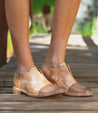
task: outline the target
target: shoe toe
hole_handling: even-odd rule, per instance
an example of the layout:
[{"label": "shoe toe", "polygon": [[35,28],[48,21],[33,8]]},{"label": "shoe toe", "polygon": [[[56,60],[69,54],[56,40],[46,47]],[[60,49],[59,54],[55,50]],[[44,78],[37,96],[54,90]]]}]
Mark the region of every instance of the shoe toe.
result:
[{"label": "shoe toe", "polygon": [[92,91],[88,88],[81,85],[77,83],[76,83],[72,85],[68,90],[67,94],[71,96],[92,96],[93,95]]}]

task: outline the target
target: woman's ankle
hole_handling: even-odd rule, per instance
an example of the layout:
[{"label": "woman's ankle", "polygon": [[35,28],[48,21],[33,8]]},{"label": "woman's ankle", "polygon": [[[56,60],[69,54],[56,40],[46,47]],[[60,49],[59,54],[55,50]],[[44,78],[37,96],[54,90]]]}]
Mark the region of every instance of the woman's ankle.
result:
[{"label": "woman's ankle", "polygon": [[27,72],[30,68],[35,67],[35,65],[33,64],[31,65],[18,65],[17,68],[16,72],[19,74],[23,74]]},{"label": "woman's ankle", "polygon": [[50,67],[54,67],[60,63],[64,62],[65,61],[61,59],[56,57],[52,57],[54,58],[46,58],[44,62],[44,64]]}]

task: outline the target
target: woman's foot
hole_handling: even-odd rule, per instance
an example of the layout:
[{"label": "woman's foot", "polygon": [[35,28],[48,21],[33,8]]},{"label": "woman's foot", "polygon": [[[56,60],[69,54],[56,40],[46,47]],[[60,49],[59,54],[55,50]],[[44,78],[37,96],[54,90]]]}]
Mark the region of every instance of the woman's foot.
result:
[{"label": "woman's foot", "polygon": [[81,85],[73,78],[72,73],[69,66],[67,65],[63,62],[64,63],[59,63],[59,64],[53,67],[48,66],[44,64],[42,64],[42,66],[38,69],[41,71],[42,71],[49,81],[65,88],[65,93],[63,93],[69,96],[92,96],[92,91],[88,88]]},{"label": "woman's foot", "polygon": [[64,88],[60,86],[58,86],[54,84],[53,84],[47,80],[43,74],[44,73],[40,73],[37,68],[38,67],[33,66],[35,67],[32,67],[29,71],[24,74],[21,74],[15,73],[14,82],[13,93],[16,94],[20,94],[21,92],[27,94],[28,96],[37,97],[44,97],[56,95],[64,93]]}]

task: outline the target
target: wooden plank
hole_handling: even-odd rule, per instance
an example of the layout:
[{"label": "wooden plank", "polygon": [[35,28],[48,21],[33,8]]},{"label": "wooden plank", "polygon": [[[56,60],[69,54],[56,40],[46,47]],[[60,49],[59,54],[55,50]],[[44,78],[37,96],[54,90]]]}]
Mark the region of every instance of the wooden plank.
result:
[{"label": "wooden plank", "polygon": [[81,63],[83,62],[79,63],[69,63],[71,67],[75,68],[88,69],[96,69],[94,68],[98,67],[98,64],[93,64],[93,63],[90,65],[86,63]]},{"label": "wooden plank", "polygon": [[72,97],[68,96],[64,95],[66,96],[62,95],[64,96],[60,95],[52,97],[42,98],[36,98],[30,97],[26,95],[22,95],[8,94],[0,94],[0,102],[98,102],[98,95],[97,97],[98,94],[98,93],[96,94],[93,95],[95,96],[89,97]]},{"label": "wooden plank", "polygon": [[[33,111],[35,113],[98,113],[98,111]],[[32,111],[4,111],[0,111],[0,113],[14,113],[12,112],[17,113],[32,113]]]},{"label": "wooden plank", "polygon": [[[2,94],[6,93],[9,94],[7,93],[12,93],[12,87],[1,87],[0,90],[0,94],[1,94],[4,93]],[[94,94],[97,93],[98,93],[98,88],[90,88],[93,92]]]},{"label": "wooden plank", "polygon": [[[73,69],[72,73],[73,71],[73,76],[77,78],[98,78],[98,73],[97,75],[98,71],[93,71],[89,72],[89,70],[86,71],[88,72],[86,72],[82,70],[81,69],[81,73],[80,71],[78,72],[76,71],[75,73],[74,71]],[[14,77],[14,71],[11,70],[13,69],[8,69],[10,70],[4,70],[7,72],[4,74],[0,74],[0,77],[7,77],[5,78],[10,77]]]},{"label": "wooden plank", "polygon": [[[97,69],[98,67],[98,63],[94,64],[96,63],[90,63],[92,64],[88,63],[84,63],[80,62],[81,63],[74,63],[76,62],[73,63],[69,62],[68,64],[72,67],[70,68],[76,69],[80,69],[78,68],[83,69],[88,69],[86,70],[91,69]],[[7,68],[5,67],[11,68],[15,67],[14,68],[16,67],[16,57],[13,61],[13,59],[5,66],[3,67],[5,68],[1,68],[0,70],[5,69]],[[39,59],[39,57],[35,56],[34,59],[36,58]],[[34,62],[37,63],[41,63],[39,62]],[[39,51],[38,55],[40,53]],[[37,54],[35,53],[34,53],[35,55]],[[44,59],[44,58],[43,57],[43,59]],[[42,61],[41,60],[41,62],[42,62]]]},{"label": "wooden plank", "polygon": [[[79,78],[75,77],[76,80],[82,82],[98,82],[98,77],[96,78]],[[13,82],[13,78],[15,77],[7,77],[9,78],[4,77],[0,77],[0,82]]]},{"label": "wooden plank", "polygon": [[[8,93],[6,94],[11,93],[14,91],[12,91],[12,87],[1,87],[0,90],[0,94],[3,94]],[[98,94],[98,88],[91,88],[91,90],[92,90],[94,94]]]},{"label": "wooden plank", "polygon": [[7,93],[12,93],[12,91],[13,93],[12,88],[7,88],[3,87],[1,88],[0,89],[0,94],[3,93],[3,94],[5,93],[9,94]]},{"label": "wooden plank", "polygon": [[0,102],[0,110],[13,110],[18,111],[16,110],[21,111],[23,110],[24,111],[81,111],[79,110],[84,111],[98,111],[98,102],[76,102],[78,103],[72,102],[55,102],[51,101],[53,102],[49,102],[45,101],[47,102],[43,102],[43,105],[42,102],[32,102],[34,103],[30,102]]},{"label": "wooden plank", "polygon": [[[77,81],[82,82],[98,82],[98,78],[75,78]],[[13,82],[13,78],[15,77],[0,77],[0,82]]]},{"label": "wooden plank", "polygon": [[76,80],[80,82],[80,81],[83,82],[98,82],[98,78],[76,78]]},{"label": "wooden plank", "polygon": [[[73,70],[78,70],[76,69],[81,70],[97,70],[98,66],[98,64],[92,64],[78,63],[69,63],[71,62],[67,63],[70,65]],[[11,68],[16,69],[17,66],[15,62],[15,65],[14,62],[11,66],[10,64],[12,61],[10,63],[5,66],[3,67],[5,68],[1,68],[0,71],[3,71],[4,69],[7,70],[7,66],[9,69],[13,69]],[[40,64],[42,63],[40,62],[35,62]]]}]

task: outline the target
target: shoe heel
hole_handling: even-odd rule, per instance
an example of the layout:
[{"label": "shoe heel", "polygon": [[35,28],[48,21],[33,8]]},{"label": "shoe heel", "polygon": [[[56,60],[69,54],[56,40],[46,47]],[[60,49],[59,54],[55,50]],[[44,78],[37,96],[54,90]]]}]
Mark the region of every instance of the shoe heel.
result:
[{"label": "shoe heel", "polygon": [[15,86],[13,86],[13,94],[21,94],[21,93],[20,89]]}]

